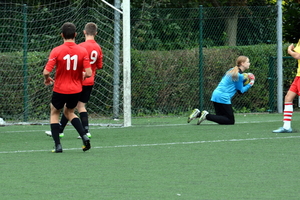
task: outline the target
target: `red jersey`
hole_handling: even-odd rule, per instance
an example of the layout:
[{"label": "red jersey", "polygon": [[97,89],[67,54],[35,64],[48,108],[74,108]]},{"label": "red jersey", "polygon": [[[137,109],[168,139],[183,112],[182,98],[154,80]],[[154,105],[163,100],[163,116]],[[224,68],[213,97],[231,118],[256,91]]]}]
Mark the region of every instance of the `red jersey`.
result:
[{"label": "red jersey", "polygon": [[103,65],[103,55],[102,50],[99,44],[94,40],[88,40],[84,42],[79,44],[79,45],[83,47],[87,50],[90,60],[91,67],[92,71],[92,76],[88,78],[87,78],[83,81],[83,85],[86,86],[94,85],[94,81],[97,69],[102,69]]},{"label": "red jersey", "polygon": [[84,68],[90,68],[91,66],[89,62],[89,57],[86,49],[80,46],[73,42],[66,42],[59,46],[54,48],[51,52],[47,63],[45,69],[50,72],[56,67],[55,75],[54,80],[55,80],[53,90],[55,92],[63,94],[71,94],[80,93],[82,90],[82,84],[83,74]]}]

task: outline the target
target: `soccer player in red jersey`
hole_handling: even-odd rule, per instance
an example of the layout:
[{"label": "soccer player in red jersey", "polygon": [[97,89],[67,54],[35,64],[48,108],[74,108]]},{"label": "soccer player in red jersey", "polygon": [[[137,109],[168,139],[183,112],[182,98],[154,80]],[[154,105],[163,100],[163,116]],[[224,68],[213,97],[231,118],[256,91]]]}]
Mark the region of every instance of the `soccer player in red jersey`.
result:
[{"label": "soccer player in red jersey", "polygon": [[[103,65],[103,55],[102,50],[99,44],[95,41],[95,37],[97,33],[97,26],[94,22],[90,22],[85,25],[85,28],[83,32],[85,36],[85,42],[79,44],[79,47],[80,46],[84,47],[87,51],[90,59],[90,62],[92,70],[92,76],[84,80],[82,90],[77,106],[77,110],[78,110],[81,121],[86,133],[90,139],[91,135],[89,131],[88,114],[86,108],[86,103],[89,101],[92,89],[94,85],[95,80],[96,70],[101,69],[102,69]],[[68,119],[63,115],[60,122],[60,137],[64,137],[63,131],[68,122]],[[50,131],[46,131],[47,136],[51,136],[51,132]],[[79,140],[82,136],[78,136]]]},{"label": "soccer player in red jersey", "polygon": [[97,25],[94,23],[90,22],[85,25],[84,33],[85,37],[85,42],[78,44],[83,47],[85,47],[90,57],[90,61],[91,67],[93,72],[91,77],[87,78],[83,81],[83,88],[77,107],[82,123],[88,137],[92,137],[89,131],[88,114],[85,106],[88,101],[89,101],[91,92],[93,87],[96,73],[97,68],[98,69],[102,69],[103,65],[103,55],[102,50],[100,46],[95,40],[95,36],[97,33]]},{"label": "soccer player in red jersey", "polygon": [[[83,151],[87,151],[91,148],[90,141],[86,134],[81,122],[77,115],[75,115],[74,111],[77,105],[82,89],[82,82],[84,78],[89,78],[92,74],[92,70],[89,61],[89,57],[86,49],[80,46],[75,43],[76,27],[73,23],[68,22],[63,24],[61,36],[63,37],[64,43],[61,45],[52,49],[47,63],[43,71],[44,79],[44,84],[47,85],[54,84],[52,97],[50,105],[51,110],[50,119],[50,125],[53,139],[55,144],[55,149],[51,152],[60,153],[63,151],[60,141],[59,132],[60,130],[59,119],[60,112],[63,108],[65,117],[68,119],[75,128],[83,140]],[[51,79],[50,74],[55,67],[55,79]]]}]

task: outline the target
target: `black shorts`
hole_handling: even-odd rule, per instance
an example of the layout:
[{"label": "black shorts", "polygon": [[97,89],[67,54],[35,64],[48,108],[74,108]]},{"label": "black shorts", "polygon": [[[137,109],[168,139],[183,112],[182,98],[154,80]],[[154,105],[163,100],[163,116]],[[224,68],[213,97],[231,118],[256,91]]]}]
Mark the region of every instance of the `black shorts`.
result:
[{"label": "black shorts", "polygon": [[84,86],[83,85],[82,90],[79,100],[80,102],[87,103],[89,101],[91,93],[93,86],[93,85],[89,86]]},{"label": "black shorts", "polygon": [[54,107],[58,110],[62,109],[66,103],[66,107],[72,109],[76,107],[81,93],[71,94],[63,94],[55,92],[53,92],[52,97],[52,98],[51,102]]}]

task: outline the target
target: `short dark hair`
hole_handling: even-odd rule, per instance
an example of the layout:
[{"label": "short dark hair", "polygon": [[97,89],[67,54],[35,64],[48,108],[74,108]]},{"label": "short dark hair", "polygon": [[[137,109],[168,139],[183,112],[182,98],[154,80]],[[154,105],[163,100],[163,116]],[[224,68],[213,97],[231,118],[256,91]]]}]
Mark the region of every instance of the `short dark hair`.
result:
[{"label": "short dark hair", "polygon": [[97,31],[97,25],[95,23],[91,22],[90,22],[85,25],[85,29],[83,30],[85,30],[87,35],[96,35]]},{"label": "short dark hair", "polygon": [[72,23],[71,22],[67,22],[63,24],[61,28],[61,32],[63,35],[64,39],[74,39],[75,37],[76,30],[76,26]]}]

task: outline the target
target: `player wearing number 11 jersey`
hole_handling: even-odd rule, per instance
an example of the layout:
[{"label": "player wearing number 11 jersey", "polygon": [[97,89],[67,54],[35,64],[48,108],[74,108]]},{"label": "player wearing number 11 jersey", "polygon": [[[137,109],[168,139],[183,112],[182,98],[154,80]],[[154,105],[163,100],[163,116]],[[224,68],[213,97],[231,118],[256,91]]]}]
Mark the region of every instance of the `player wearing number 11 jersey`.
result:
[{"label": "player wearing number 11 jersey", "polygon": [[[50,124],[52,135],[55,145],[54,153],[62,153],[62,147],[60,142],[59,133],[60,129],[59,120],[60,111],[64,108],[64,115],[73,125],[83,140],[83,151],[89,150],[91,146],[89,139],[86,135],[80,120],[75,114],[74,111],[77,105],[82,89],[82,84],[83,78],[87,78],[91,76],[92,72],[88,54],[85,48],[80,46],[75,43],[76,29],[75,24],[67,22],[63,24],[61,34],[65,43],[53,49],[50,54],[48,61],[44,69],[43,74],[45,79],[44,82],[46,86],[54,83],[53,92],[50,106],[51,110],[50,119]],[[50,78],[50,74],[55,67],[55,79]]]}]

